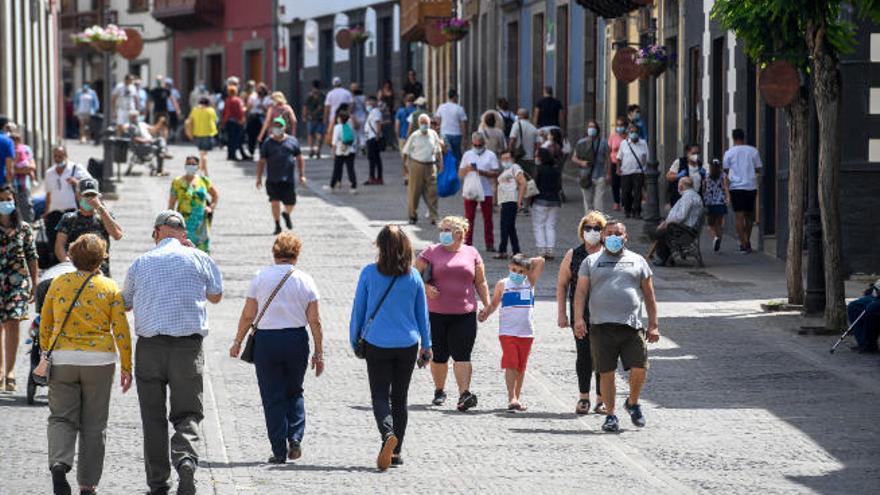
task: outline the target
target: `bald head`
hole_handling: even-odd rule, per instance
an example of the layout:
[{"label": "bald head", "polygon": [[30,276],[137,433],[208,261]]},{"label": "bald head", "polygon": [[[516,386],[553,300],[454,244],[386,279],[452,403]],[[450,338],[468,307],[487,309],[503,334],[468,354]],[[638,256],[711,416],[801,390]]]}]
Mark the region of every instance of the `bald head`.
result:
[{"label": "bald head", "polygon": [[519,108],[517,112],[517,116],[521,119],[526,120],[528,120],[529,116],[529,113],[527,109],[523,108]]}]

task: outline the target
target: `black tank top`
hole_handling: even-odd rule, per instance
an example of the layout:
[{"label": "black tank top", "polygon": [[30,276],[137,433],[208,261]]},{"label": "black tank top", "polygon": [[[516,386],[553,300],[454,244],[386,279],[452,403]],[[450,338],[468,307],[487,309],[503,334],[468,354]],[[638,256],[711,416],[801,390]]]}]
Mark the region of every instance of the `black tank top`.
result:
[{"label": "black tank top", "polygon": [[[570,278],[568,291],[569,303],[569,313],[572,326],[575,314],[574,309],[574,303],[576,287],[578,279],[578,272],[581,265],[584,260],[589,254],[584,244],[582,244],[577,247],[573,248],[570,269]],[[584,317],[585,321],[589,322],[589,313],[588,304],[584,304]]]}]

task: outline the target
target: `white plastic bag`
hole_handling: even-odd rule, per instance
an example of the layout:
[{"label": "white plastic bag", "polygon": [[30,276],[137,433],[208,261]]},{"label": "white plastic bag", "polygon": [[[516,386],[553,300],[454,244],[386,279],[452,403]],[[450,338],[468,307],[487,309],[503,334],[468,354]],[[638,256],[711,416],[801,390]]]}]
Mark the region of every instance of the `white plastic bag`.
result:
[{"label": "white plastic bag", "polygon": [[482,202],[485,198],[480,177],[476,171],[471,171],[465,176],[462,187],[462,195],[464,199],[472,200]]}]

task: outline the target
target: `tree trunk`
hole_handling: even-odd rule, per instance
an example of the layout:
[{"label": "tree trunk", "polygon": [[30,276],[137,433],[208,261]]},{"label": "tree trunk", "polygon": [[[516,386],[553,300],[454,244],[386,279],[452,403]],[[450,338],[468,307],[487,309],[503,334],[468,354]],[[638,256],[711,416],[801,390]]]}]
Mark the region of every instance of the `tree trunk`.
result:
[{"label": "tree trunk", "polygon": [[788,126],[789,143],[788,208],[788,219],[789,233],[786,260],[786,278],[789,304],[804,305],[803,259],[806,198],[806,191],[809,115],[808,99],[801,90],[794,101],[784,109]]},{"label": "tree trunk", "polygon": [[841,268],[841,245],[838,178],[841,158],[840,136],[841,77],[837,55],[826,39],[826,26],[823,19],[808,21],[806,28],[806,40],[812,56],[814,98],[819,119],[819,173],[818,182],[820,211],[824,245],[823,247],[826,290],[825,324],[828,329],[839,330],[846,325],[845,293]]}]

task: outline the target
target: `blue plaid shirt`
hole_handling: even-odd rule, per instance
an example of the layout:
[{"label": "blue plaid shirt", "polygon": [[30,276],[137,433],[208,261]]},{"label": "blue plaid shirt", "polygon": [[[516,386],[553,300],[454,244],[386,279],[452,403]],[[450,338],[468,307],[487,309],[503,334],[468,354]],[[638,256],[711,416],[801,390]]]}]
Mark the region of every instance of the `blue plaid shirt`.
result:
[{"label": "blue plaid shirt", "polygon": [[215,262],[206,254],[199,250],[182,246],[178,240],[169,238],[163,240],[153,249],[135,259],[128,271],[124,284],[123,295],[126,308],[133,308],[136,336],[149,337],[164,335],[179,337],[197,334],[204,336],[208,334],[208,322],[206,308],[208,295],[222,294],[222,276]]}]

